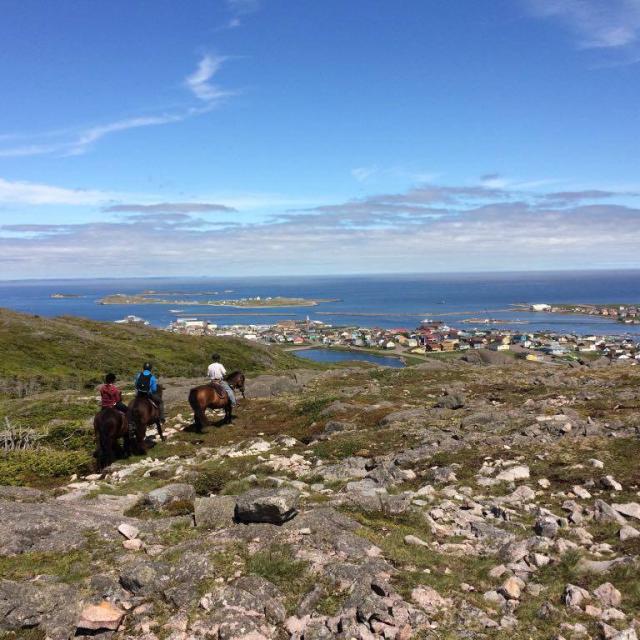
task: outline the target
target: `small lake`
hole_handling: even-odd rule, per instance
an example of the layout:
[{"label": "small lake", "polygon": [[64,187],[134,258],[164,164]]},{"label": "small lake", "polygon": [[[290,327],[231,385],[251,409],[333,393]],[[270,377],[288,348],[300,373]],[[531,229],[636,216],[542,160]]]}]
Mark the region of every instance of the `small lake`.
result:
[{"label": "small lake", "polygon": [[405,364],[397,357],[377,355],[364,352],[333,350],[321,348],[317,349],[306,349],[291,352],[299,358],[325,363],[356,361],[363,361],[382,366],[397,368],[404,368]]}]

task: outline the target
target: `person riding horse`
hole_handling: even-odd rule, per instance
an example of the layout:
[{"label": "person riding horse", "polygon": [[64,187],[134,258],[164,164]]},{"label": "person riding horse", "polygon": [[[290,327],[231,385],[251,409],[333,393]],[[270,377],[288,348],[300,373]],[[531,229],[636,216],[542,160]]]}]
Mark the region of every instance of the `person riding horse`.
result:
[{"label": "person riding horse", "polygon": [[216,384],[220,385],[227,394],[232,407],[235,408],[237,404],[235,394],[232,388],[226,380],[226,370],[220,361],[220,355],[215,352],[212,356],[212,362],[209,366],[207,372],[207,377],[209,377],[211,384],[215,386]]},{"label": "person riding horse", "polygon": [[114,373],[108,373],[105,377],[105,383],[101,386],[99,390],[101,398],[101,409],[114,408],[122,413],[126,414],[127,410],[127,405],[122,400],[122,394],[118,387],[115,385],[116,377]]},{"label": "person riding horse", "polygon": [[157,379],[151,372],[152,366],[150,362],[145,362],[143,366],[143,370],[136,375],[135,382],[135,388],[138,396],[146,396],[157,406],[159,411],[161,425],[166,421],[165,415],[164,402],[158,384]]}]

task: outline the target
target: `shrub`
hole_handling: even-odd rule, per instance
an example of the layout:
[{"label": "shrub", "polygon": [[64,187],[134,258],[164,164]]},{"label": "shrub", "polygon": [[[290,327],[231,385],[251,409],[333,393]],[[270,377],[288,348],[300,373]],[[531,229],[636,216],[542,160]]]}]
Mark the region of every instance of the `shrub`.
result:
[{"label": "shrub", "polygon": [[193,485],[197,495],[204,496],[220,493],[231,478],[228,470],[218,467],[200,472],[194,481]]},{"label": "shrub", "polygon": [[0,484],[11,485],[47,484],[51,479],[67,478],[75,473],[90,473],[92,466],[92,459],[91,454],[85,451],[63,451],[44,447],[39,449],[14,451],[0,457]]}]

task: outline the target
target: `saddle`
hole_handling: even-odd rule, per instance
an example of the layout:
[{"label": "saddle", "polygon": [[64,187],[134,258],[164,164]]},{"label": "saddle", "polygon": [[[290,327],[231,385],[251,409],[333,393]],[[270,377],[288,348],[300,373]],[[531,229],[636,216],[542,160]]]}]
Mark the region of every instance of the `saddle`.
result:
[{"label": "saddle", "polygon": [[219,382],[212,380],[211,380],[209,384],[213,387],[217,394],[221,396],[221,397],[225,397],[227,396],[227,392],[224,388]]}]

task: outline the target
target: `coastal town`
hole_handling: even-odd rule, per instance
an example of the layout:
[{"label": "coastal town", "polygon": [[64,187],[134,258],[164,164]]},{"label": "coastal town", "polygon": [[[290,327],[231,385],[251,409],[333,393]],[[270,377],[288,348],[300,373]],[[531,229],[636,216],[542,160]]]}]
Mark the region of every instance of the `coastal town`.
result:
[{"label": "coastal town", "polygon": [[431,354],[458,352],[481,349],[497,352],[505,352],[513,356],[533,361],[551,361],[555,359],[586,359],[602,356],[620,361],[640,362],[640,344],[637,339],[621,335],[582,335],[548,332],[532,333],[497,327],[463,328],[452,327],[441,321],[425,319],[415,328],[403,327],[387,328],[344,326],[335,326],[316,320],[285,320],[272,324],[241,324],[220,326],[203,319],[183,317],[172,322],[168,330],[180,334],[243,338],[250,341],[301,349],[313,347],[347,349],[354,351],[379,351],[402,357],[407,356],[417,358]]}]

